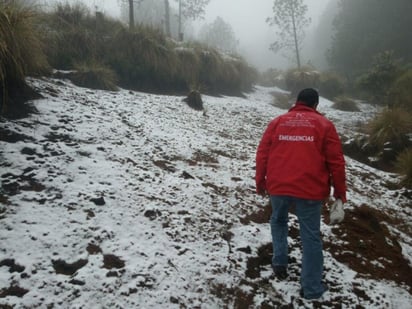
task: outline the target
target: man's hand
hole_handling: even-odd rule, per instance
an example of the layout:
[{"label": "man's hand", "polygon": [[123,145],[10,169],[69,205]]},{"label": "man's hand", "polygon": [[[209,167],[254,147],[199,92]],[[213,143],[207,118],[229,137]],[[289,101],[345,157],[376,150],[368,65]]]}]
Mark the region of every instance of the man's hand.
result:
[{"label": "man's hand", "polygon": [[345,213],[344,214],[343,203],[341,199],[336,199],[334,203],[331,205],[330,210],[330,224],[340,223],[343,221]]},{"label": "man's hand", "polygon": [[257,187],[256,189],[256,193],[259,195],[264,197],[264,196],[268,195],[268,194],[265,188]]}]

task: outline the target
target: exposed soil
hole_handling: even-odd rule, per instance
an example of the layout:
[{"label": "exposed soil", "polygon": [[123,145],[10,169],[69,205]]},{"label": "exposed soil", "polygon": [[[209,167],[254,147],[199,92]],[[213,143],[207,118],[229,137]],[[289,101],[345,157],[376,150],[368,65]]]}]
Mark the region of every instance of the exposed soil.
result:
[{"label": "exposed soil", "polygon": [[[358,275],[369,279],[393,281],[400,285],[406,286],[408,290],[412,293],[412,269],[403,255],[402,250],[397,240],[397,236],[390,233],[387,225],[400,224],[399,220],[366,205],[346,210],[344,221],[332,230],[340,242],[331,242],[324,239],[324,250],[328,252],[339,262],[345,264],[358,273]],[[268,243],[259,248],[256,256],[247,259],[246,281],[253,281],[247,284],[253,286],[257,289],[269,284],[265,278],[261,278],[261,271],[270,267],[272,255],[272,244]],[[257,223],[268,223],[271,215],[271,207],[269,202],[267,205],[241,219],[242,224]],[[246,308],[254,303],[251,295],[240,290],[232,291],[235,295],[236,308]],[[300,273],[300,266],[298,261],[292,257],[289,261],[289,280],[299,280]],[[341,308],[342,304],[336,304],[337,299],[323,303],[315,302],[313,308],[321,308],[323,304],[329,308]],[[289,230],[289,236],[295,239],[299,239],[299,230],[292,225]],[[353,292],[363,299],[367,297],[362,290],[354,286]],[[324,206],[323,211],[323,216],[325,223],[329,224],[328,219],[329,214],[328,207]],[[281,305],[272,303],[260,308],[270,308],[275,305]],[[333,289],[337,282],[326,282]],[[296,245],[289,245],[291,250]],[[281,308],[294,308],[286,306]]]},{"label": "exposed soil", "polygon": [[360,274],[377,280],[382,279],[390,280],[402,285],[406,285],[411,293],[412,291],[412,268],[402,254],[402,249],[397,240],[396,235],[392,235],[386,226],[389,224],[394,224],[396,221],[387,215],[372,208],[365,205],[346,211],[346,216],[344,222],[332,230],[344,243],[324,242],[325,250],[329,251],[336,260],[347,265]]},{"label": "exposed soil", "polygon": [[36,108],[31,104],[27,102],[35,99],[43,98],[39,93],[35,91],[25,83],[9,82],[8,92],[6,94],[6,102],[3,102],[4,93],[2,88],[0,88],[0,103],[2,116],[9,119],[20,119],[28,116],[29,114],[37,112]]}]

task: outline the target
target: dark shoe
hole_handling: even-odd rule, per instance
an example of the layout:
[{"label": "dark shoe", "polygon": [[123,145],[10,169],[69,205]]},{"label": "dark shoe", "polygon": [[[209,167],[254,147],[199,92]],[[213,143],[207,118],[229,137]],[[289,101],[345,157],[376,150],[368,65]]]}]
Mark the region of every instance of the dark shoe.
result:
[{"label": "dark shoe", "polygon": [[287,272],[287,268],[286,266],[282,266],[278,265],[279,266],[274,266],[272,267],[276,278],[280,280],[283,280],[287,278],[288,276]]},{"label": "dark shoe", "polygon": [[299,293],[300,297],[308,300],[319,300],[324,294],[326,292],[329,290],[327,285],[324,283],[321,284],[324,286],[324,291],[319,295],[318,295],[307,297],[304,296],[303,288],[300,289]]}]

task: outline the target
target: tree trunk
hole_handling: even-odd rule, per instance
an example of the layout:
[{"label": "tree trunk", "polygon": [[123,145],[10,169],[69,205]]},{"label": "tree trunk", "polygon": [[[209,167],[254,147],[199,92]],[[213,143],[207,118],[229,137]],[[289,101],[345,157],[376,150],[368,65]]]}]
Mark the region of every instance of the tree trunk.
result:
[{"label": "tree trunk", "polygon": [[301,66],[299,49],[298,42],[296,25],[295,14],[295,9],[293,5],[291,6],[292,12],[292,19],[293,31],[294,35],[295,49],[297,61],[298,68],[300,71]]},{"label": "tree trunk", "polygon": [[129,29],[132,30],[134,29],[135,22],[134,19],[134,0],[129,0]]},{"label": "tree trunk", "polygon": [[178,37],[179,41],[183,41],[182,23],[182,6],[181,1],[183,0],[179,0],[179,16],[178,25],[179,23],[178,28]]},{"label": "tree trunk", "polygon": [[165,27],[166,35],[169,37],[171,37],[170,20],[170,13],[169,0],[165,0]]}]

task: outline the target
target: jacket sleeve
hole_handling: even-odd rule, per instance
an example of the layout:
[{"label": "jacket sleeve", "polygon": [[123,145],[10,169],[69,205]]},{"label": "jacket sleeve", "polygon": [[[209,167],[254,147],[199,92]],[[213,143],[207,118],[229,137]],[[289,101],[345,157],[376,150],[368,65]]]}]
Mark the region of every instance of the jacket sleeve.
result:
[{"label": "jacket sleeve", "polygon": [[256,188],[257,192],[262,191],[267,189],[266,184],[266,180],[267,164],[271,147],[272,139],[272,133],[275,121],[275,120],[269,124],[264,133],[258,146],[256,156],[256,176],[255,174]]},{"label": "jacket sleeve", "polygon": [[345,162],[340,139],[336,131],[335,127],[331,122],[331,125],[326,133],[325,145],[325,149],[326,163],[330,174],[331,180],[334,190],[333,196],[336,198],[340,198],[345,204],[346,200],[346,183]]}]

